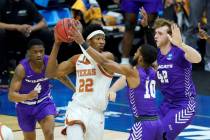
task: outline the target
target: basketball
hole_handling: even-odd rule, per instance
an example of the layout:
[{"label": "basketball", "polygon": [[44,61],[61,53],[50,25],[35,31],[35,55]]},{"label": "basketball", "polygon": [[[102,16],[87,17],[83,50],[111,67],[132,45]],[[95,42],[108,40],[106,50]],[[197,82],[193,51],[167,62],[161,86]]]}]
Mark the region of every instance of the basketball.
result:
[{"label": "basketball", "polygon": [[54,31],[57,37],[60,41],[68,43],[73,42],[73,38],[72,40],[71,37],[68,33],[71,29],[72,25],[77,25],[75,26],[79,29],[78,30],[82,31],[82,26],[80,22],[79,21],[72,18],[65,18],[60,20],[59,20],[56,25]]}]

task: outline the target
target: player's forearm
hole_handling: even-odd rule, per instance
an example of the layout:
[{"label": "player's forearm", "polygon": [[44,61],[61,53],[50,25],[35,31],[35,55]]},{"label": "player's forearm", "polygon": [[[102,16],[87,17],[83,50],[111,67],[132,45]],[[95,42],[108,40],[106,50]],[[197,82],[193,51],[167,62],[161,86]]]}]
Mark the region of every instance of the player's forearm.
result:
[{"label": "player's forearm", "polygon": [[190,46],[187,45],[183,43],[182,44],[180,48],[185,52],[185,57],[189,62],[194,63],[199,63],[201,60],[202,59],[200,53]]},{"label": "player's forearm", "polygon": [[0,23],[0,29],[11,30],[17,30],[17,25],[13,24],[8,24],[1,22]]},{"label": "player's forearm", "polygon": [[51,78],[56,77],[56,72],[58,68],[57,65],[57,56],[59,51],[60,45],[61,44],[54,43],[51,53],[49,57],[49,58],[46,70],[46,77]]},{"label": "player's forearm", "polygon": [[17,92],[10,92],[8,95],[9,100],[13,102],[20,102],[28,100],[27,99],[27,94],[20,94]]},{"label": "player's forearm", "polygon": [[116,92],[122,89],[126,86],[126,77],[125,76],[121,76],[111,87],[109,90],[109,91]]},{"label": "player's forearm", "polygon": [[58,80],[64,84],[64,85],[70,89],[75,92],[75,86],[68,76],[61,76],[63,77],[58,77]]},{"label": "player's forearm", "polygon": [[47,27],[47,25],[44,19],[41,20],[41,21],[36,24],[32,27],[32,32],[35,31],[39,30],[43,28]]}]

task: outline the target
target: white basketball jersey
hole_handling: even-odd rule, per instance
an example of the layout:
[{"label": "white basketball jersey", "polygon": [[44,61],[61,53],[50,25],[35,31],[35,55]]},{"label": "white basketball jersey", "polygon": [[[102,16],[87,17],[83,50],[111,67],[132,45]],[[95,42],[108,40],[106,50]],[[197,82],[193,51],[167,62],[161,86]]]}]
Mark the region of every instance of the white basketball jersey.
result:
[{"label": "white basketball jersey", "polygon": [[85,54],[81,54],[78,59],[76,63],[76,76],[77,74],[76,81],[76,92],[73,96],[73,101],[79,104],[89,108],[96,109],[100,111],[104,111],[106,109],[108,102],[108,98],[107,93],[111,83],[112,77],[112,76],[107,73],[102,67],[98,66],[95,64],[90,63],[84,55]]}]

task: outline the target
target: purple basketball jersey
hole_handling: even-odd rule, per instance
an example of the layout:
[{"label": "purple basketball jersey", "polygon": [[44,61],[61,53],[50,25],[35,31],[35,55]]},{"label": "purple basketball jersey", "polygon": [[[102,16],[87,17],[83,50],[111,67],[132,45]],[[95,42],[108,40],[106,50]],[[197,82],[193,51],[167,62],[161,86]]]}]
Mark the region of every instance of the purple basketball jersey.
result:
[{"label": "purple basketball jersey", "polygon": [[173,101],[173,102],[186,103],[190,100],[193,99],[196,95],[195,87],[192,80],[192,64],[185,59],[184,52],[180,49],[178,47],[172,46],[172,48],[168,54],[166,55],[162,55],[159,49],[157,62],[158,63],[157,78],[157,83],[159,84],[160,88],[160,89],[166,100],[170,102]]},{"label": "purple basketball jersey", "polygon": [[157,83],[159,84],[160,88],[161,91],[164,96],[164,99],[160,107],[160,110],[159,115],[166,133],[166,138],[169,140],[175,139],[184,129],[186,127],[190,124],[195,114],[195,110],[196,104],[195,98],[196,94],[195,87],[192,80],[192,64],[185,59],[184,52],[180,49],[178,47],[172,46],[172,47],[168,54],[166,55],[162,55],[159,49],[158,52],[158,56],[157,61],[158,65],[157,76]]},{"label": "purple basketball jersey", "polygon": [[142,115],[148,116],[157,115],[158,110],[157,107],[155,100],[155,86],[156,82],[155,81],[156,73],[153,68],[143,69],[142,67],[138,67],[138,71],[140,76],[140,84],[137,88],[133,89],[129,89],[129,100],[132,111],[135,117]]},{"label": "purple basketball jersey", "polygon": [[[35,73],[32,69],[27,58],[22,60],[20,63],[24,68],[25,70],[25,76],[22,81],[22,85],[19,91],[20,94],[27,94],[31,92],[31,91],[35,89],[37,90],[39,94],[38,99],[30,100],[26,101],[29,103],[34,103],[36,100],[35,104],[31,104],[31,105],[23,103],[23,102],[17,104],[16,107],[17,116],[19,125],[23,132],[29,132],[34,131],[34,130],[36,126],[36,122],[41,120],[45,118],[46,116],[51,115],[56,115],[56,109],[55,105],[50,97],[50,88],[49,79],[45,77],[45,71],[47,64],[48,60],[48,56],[44,56],[44,65],[45,65],[41,73]],[[39,102],[36,101],[41,101]]]},{"label": "purple basketball jersey", "polygon": [[[129,89],[129,100],[131,108],[135,118],[136,118],[135,122],[132,127],[130,133],[129,140],[162,140],[163,134],[163,127],[161,122],[157,116],[158,112],[158,111],[155,99],[156,97],[155,92],[155,88],[156,80],[155,82],[156,74],[155,69],[151,68],[145,69],[141,67],[138,67],[138,71],[140,76],[140,85],[134,89]],[[149,119],[149,117],[154,117],[155,115],[156,119]],[[141,117],[144,118],[145,116],[145,119],[140,119]]]},{"label": "purple basketball jersey", "polygon": [[25,71],[25,76],[22,81],[22,85],[19,91],[20,94],[26,94],[30,92],[36,88],[34,87],[39,87],[37,88],[41,90],[40,91],[38,99],[40,99],[46,96],[50,93],[49,81],[48,78],[45,77],[45,71],[48,60],[48,56],[45,55],[44,58],[44,63],[45,67],[43,69],[41,73],[35,73],[32,69],[27,58],[23,59],[20,63],[24,67]]}]

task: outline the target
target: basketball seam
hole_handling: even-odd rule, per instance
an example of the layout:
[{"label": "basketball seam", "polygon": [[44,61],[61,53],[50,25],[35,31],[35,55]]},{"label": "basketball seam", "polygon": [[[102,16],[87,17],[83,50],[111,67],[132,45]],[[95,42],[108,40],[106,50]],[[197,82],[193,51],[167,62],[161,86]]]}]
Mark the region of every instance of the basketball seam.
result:
[{"label": "basketball seam", "polygon": [[59,36],[60,37],[64,38],[61,32],[59,32],[59,31],[56,27],[56,32]]},{"label": "basketball seam", "polygon": [[65,26],[64,25],[65,20],[63,20],[62,25],[67,38],[67,40],[69,40],[68,37]]}]

